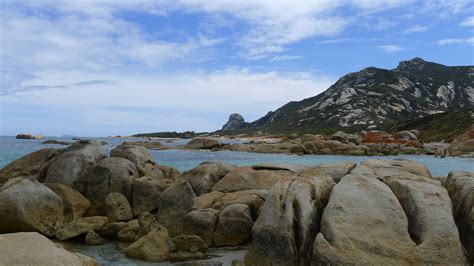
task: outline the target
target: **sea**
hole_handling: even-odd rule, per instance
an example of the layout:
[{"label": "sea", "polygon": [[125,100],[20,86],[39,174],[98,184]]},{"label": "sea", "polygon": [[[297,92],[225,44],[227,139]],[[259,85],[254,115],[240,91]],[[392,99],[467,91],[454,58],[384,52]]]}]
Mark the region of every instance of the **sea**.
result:
[{"label": "sea", "polygon": [[[459,170],[474,171],[474,158],[461,158],[457,157],[435,158],[434,156],[420,155],[380,156],[361,156],[339,155],[311,155],[273,154],[251,153],[245,152],[192,150],[188,150],[172,149],[180,145],[184,145],[189,140],[175,139],[163,139],[159,141],[163,144],[171,147],[171,149],[165,150],[150,150],[150,153],[159,164],[175,167],[181,171],[187,171],[197,166],[204,161],[214,160],[224,162],[238,166],[253,165],[260,163],[285,163],[298,164],[312,166],[323,163],[346,161],[351,161],[358,163],[371,158],[390,159],[403,158],[416,161],[427,166],[431,172],[433,176],[447,176],[450,171]],[[69,142],[74,142],[73,137],[47,137],[41,140],[25,140],[17,139],[13,136],[0,136],[0,169],[9,163],[19,158],[24,155],[43,148],[64,148],[64,145],[50,144],[41,144],[46,140],[55,140]],[[118,145],[125,141],[144,141],[144,138],[100,138],[80,137],[80,139],[92,139],[104,142],[106,143],[105,148],[109,151]],[[223,143],[237,143],[242,141],[232,139],[227,140],[222,140]]]}]

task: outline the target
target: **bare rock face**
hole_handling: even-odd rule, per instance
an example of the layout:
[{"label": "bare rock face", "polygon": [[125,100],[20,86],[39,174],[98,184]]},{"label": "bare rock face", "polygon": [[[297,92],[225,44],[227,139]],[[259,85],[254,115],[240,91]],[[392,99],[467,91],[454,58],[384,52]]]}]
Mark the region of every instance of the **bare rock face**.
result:
[{"label": "bare rock face", "polygon": [[471,129],[471,130],[455,138],[453,142],[450,145],[448,149],[450,155],[455,156],[469,156],[473,157],[474,155],[474,128]]},{"label": "bare rock face", "polygon": [[373,159],[369,159],[361,163],[360,167],[355,168],[351,173],[358,173],[368,175],[381,177],[388,176],[398,175],[402,174],[415,175],[430,178],[433,177],[427,167],[419,163],[404,159],[386,160]]},{"label": "bare rock face", "polygon": [[159,229],[155,229],[150,232],[146,235],[140,238],[125,249],[125,254],[130,257],[144,260],[149,261],[157,262],[164,261],[168,260],[169,253],[169,249],[167,243],[169,239],[168,231],[165,228],[161,227]]},{"label": "bare rock face", "polygon": [[268,190],[276,183],[282,178],[294,175],[294,173],[289,171],[283,170],[274,171],[270,170],[256,170],[251,167],[238,167],[231,171],[227,174],[218,182],[214,186],[212,190],[214,191],[229,192],[234,192],[244,190],[257,190],[259,189]]},{"label": "bare rock face", "polygon": [[183,228],[184,233],[192,235],[196,235],[202,238],[206,242],[208,246],[213,246],[213,234],[216,228],[219,217],[219,211],[212,209],[201,209],[189,212],[184,218],[183,224],[184,230]]},{"label": "bare rock face", "polygon": [[105,203],[106,212],[109,222],[126,221],[133,219],[132,211],[131,207],[126,197],[118,192],[113,192],[106,196]]},{"label": "bare rock face", "polygon": [[130,221],[126,223],[126,225],[121,228],[117,233],[117,238],[119,241],[126,242],[131,242],[136,240],[140,235],[140,225],[137,219]]},{"label": "bare rock face", "polygon": [[336,183],[345,175],[350,173],[353,168],[357,167],[355,163],[348,161],[344,161],[346,162],[328,163],[320,164],[313,167],[305,171],[310,174],[313,171],[318,171],[322,173],[322,174],[329,175]]},{"label": "bare rock face", "polygon": [[211,192],[213,186],[223,177],[229,172],[236,167],[223,163],[219,162],[206,162],[201,164],[197,167],[183,173],[181,178],[187,180],[193,188],[193,189],[197,196],[207,193]]},{"label": "bare rock face", "polygon": [[91,171],[89,177],[84,180],[84,194],[91,202],[95,206],[103,204],[107,195],[112,192],[117,192],[126,196],[130,202],[132,199],[132,184],[135,179],[138,178],[138,171],[134,164],[129,159],[112,157],[101,160]]},{"label": "bare rock face", "polygon": [[50,183],[60,183],[73,188],[76,182],[86,177],[92,169],[92,167],[102,159],[106,157],[106,154],[103,146],[100,142],[94,141],[78,141],[66,149],[52,161],[47,171],[46,176],[44,181]]},{"label": "bare rock face", "polygon": [[226,124],[224,124],[221,130],[222,131],[224,132],[239,129],[245,125],[246,124],[244,119],[240,114],[234,113],[230,115],[228,120]]},{"label": "bare rock face", "polygon": [[146,212],[153,212],[157,210],[159,205],[159,199],[162,192],[172,184],[172,181],[168,179],[164,179],[150,176],[145,176],[138,178],[134,179],[132,183],[132,197],[131,202],[133,203],[132,207],[133,215],[136,216]]},{"label": "bare rock face", "polygon": [[474,172],[458,171],[450,172],[446,181],[446,186],[452,201],[454,217],[459,230],[460,238],[468,254],[469,262],[472,266],[474,262],[474,192]]},{"label": "bare rock face", "polygon": [[183,219],[187,213],[191,211],[194,202],[195,194],[190,184],[185,180],[181,180],[174,183],[165,190],[163,192],[160,197],[158,212],[156,216],[158,223],[162,225],[168,229],[171,236],[176,236],[182,233],[183,227]]},{"label": "bare rock face", "polygon": [[325,175],[318,176],[304,172],[301,176],[289,178],[284,178],[274,185],[267,196],[265,203],[257,220],[253,228],[251,249],[247,255],[245,261],[246,265],[309,265],[311,259],[313,242],[316,235],[319,231],[319,225],[322,213],[327,202],[334,182],[329,176]]},{"label": "bare rock face", "polygon": [[0,183],[5,182],[9,179],[28,173],[35,179],[40,179],[42,173],[46,167],[47,163],[60,153],[60,150],[46,148],[33,152],[22,157],[10,163],[0,170]]},{"label": "bare rock face", "polygon": [[64,220],[67,222],[77,219],[83,216],[89,208],[91,204],[82,194],[75,190],[71,188],[61,184],[57,183],[43,183],[56,194],[63,200],[64,208]]},{"label": "bare rock face", "polygon": [[45,265],[60,266],[64,265],[83,266],[97,266],[100,264],[91,258],[81,254],[71,252],[59,247],[53,242],[44,236],[33,232],[26,233],[22,233],[0,234],[0,265]]},{"label": "bare rock face", "polygon": [[63,200],[47,187],[30,177],[17,177],[11,179],[0,188],[0,233],[28,231],[36,231],[48,236],[54,236],[57,230],[63,223]]},{"label": "bare rock face", "polygon": [[97,216],[92,217],[86,217],[80,218],[69,223],[65,225],[56,232],[56,237],[60,240],[64,240],[76,237],[77,236],[85,234],[91,230],[100,230],[103,226],[107,224],[108,220],[107,217]]}]

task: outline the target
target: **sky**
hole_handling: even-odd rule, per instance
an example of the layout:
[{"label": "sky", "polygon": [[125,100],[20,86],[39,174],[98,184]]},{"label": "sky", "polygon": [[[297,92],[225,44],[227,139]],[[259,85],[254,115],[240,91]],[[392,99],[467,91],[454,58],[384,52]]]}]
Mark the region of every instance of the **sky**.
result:
[{"label": "sky", "polygon": [[56,136],[66,135],[89,136],[127,135],[146,132],[173,131],[213,131],[221,128],[231,113],[240,113],[248,121],[253,121],[290,101],[295,101],[314,96],[324,91],[341,76],[371,66],[390,69],[395,68],[400,61],[417,57],[447,65],[474,65],[474,2],[461,0],[418,1],[406,0],[324,0],[313,1],[293,0],[204,0],[200,1],[184,0],[163,1],[137,0],[96,1],[90,0],[51,1],[47,0],[18,1],[0,0],[0,135],[15,135],[19,133],[29,133]]}]

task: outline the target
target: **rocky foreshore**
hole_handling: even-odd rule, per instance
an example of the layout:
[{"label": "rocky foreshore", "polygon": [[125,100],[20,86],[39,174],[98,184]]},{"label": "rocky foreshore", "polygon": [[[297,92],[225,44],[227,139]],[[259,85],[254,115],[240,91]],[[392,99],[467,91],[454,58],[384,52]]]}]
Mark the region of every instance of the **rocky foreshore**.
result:
[{"label": "rocky foreshore", "polygon": [[446,177],[433,177],[427,167],[405,159],[387,160],[369,159],[359,164],[344,162],[308,166],[285,164],[258,164],[251,166],[239,167],[215,161],[204,162],[195,168],[181,174],[177,169],[161,165],[154,161],[145,147],[131,144],[122,144],[107,154],[102,143],[94,141],[79,141],[64,149],[43,149],[24,156],[0,170],[0,264],[96,265],[92,258],[65,250],[57,241],[81,241],[88,245],[100,245],[112,241],[120,243],[121,251],[128,257],[152,262],[166,261],[175,262],[208,259],[205,265],[220,265],[217,261],[212,264],[213,249],[217,247],[243,247],[249,251],[242,261],[233,261],[231,265],[346,265],[412,265],[417,264],[466,265],[474,263],[474,223],[472,219],[474,208],[474,172],[453,171]]},{"label": "rocky foreshore", "polygon": [[350,134],[340,131],[330,135],[320,135],[310,134],[298,135],[294,134],[289,136],[277,137],[252,137],[244,136],[236,138],[246,141],[242,143],[232,144],[222,144],[219,137],[199,137],[180,147],[183,149],[202,149],[216,151],[222,150],[263,153],[287,153],[303,155],[308,154],[362,155],[364,156],[399,155],[403,154],[418,155],[433,155],[442,157],[447,156],[457,156],[474,157],[474,129],[458,137],[451,143],[437,142],[439,143],[424,143],[418,139],[420,132],[416,130],[396,132],[391,134],[382,131],[374,130],[364,131],[359,134]]}]

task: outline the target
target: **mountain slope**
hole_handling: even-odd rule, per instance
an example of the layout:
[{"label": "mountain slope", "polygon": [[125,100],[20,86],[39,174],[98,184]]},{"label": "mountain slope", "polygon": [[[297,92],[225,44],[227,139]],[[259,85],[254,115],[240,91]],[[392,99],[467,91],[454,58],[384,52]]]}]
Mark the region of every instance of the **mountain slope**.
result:
[{"label": "mountain slope", "polygon": [[319,95],[296,102],[291,102],[240,129],[240,132],[249,133],[261,132],[268,133],[313,132],[330,133],[341,129],[349,132],[364,129],[371,125],[375,125],[379,128],[390,128],[403,121],[446,111],[474,108],[474,66],[467,66],[451,67],[425,61],[419,57],[411,60],[400,62],[397,68],[390,70],[369,67],[358,72],[345,75],[327,90]]}]

